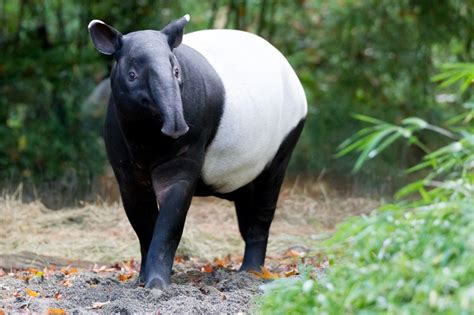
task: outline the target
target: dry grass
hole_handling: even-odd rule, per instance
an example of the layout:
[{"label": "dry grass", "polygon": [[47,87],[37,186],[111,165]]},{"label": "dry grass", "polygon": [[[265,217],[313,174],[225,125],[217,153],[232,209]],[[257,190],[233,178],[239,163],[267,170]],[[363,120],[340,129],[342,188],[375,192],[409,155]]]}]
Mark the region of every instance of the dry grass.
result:
[{"label": "dry grass", "polygon": [[[140,257],[137,239],[119,203],[109,204],[102,203],[86,204],[80,207],[60,210],[49,210],[39,201],[23,204],[16,196],[5,196],[0,199],[0,254],[9,254],[27,250],[40,254],[95,261],[109,262]],[[276,216],[271,231],[268,255],[277,255],[289,247],[297,244],[311,247],[319,239],[334,229],[335,224],[348,217],[371,211],[378,204],[373,200],[360,197],[338,195],[321,183],[311,185],[287,187],[282,192]],[[239,235],[233,203],[213,198],[195,198],[187,219],[184,234],[179,249],[180,253],[205,258],[221,257],[229,253],[241,254],[243,250],[243,243]]]}]

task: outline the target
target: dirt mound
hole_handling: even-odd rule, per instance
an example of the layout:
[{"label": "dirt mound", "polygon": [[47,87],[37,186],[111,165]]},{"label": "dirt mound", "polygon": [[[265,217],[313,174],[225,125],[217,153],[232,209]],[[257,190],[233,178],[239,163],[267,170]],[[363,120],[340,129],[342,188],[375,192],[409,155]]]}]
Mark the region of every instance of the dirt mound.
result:
[{"label": "dirt mound", "polygon": [[198,270],[191,270],[175,273],[172,277],[172,284],[165,290],[155,289],[151,290],[134,286],[134,279],[122,282],[117,271],[104,272],[82,271],[68,277],[63,272],[57,271],[45,277],[33,277],[27,282],[20,277],[12,275],[0,277],[0,308],[9,313],[23,311],[43,313],[82,313],[93,312],[116,313],[151,313],[158,314],[207,313],[229,313],[248,312],[252,305],[253,297],[259,294],[259,286],[265,281],[249,273],[239,273],[233,270],[222,268],[207,272],[202,272]]}]

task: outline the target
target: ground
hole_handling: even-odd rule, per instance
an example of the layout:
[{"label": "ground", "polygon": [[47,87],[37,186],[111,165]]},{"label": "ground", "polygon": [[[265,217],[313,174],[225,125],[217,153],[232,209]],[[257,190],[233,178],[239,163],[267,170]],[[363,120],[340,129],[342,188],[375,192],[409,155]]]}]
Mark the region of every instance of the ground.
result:
[{"label": "ground", "polygon": [[[210,198],[195,198],[187,219],[184,233],[175,262],[171,286],[165,290],[150,290],[134,286],[139,260],[138,242],[126,218],[120,203],[107,204],[99,201],[61,210],[49,210],[39,201],[28,203],[20,203],[18,196],[5,196],[0,199],[0,251],[3,255],[0,261],[0,308],[6,311],[27,311],[56,313],[101,311],[106,312],[150,312],[166,314],[189,312],[208,313],[225,312],[229,313],[248,312],[253,307],[254,297],[261,293],[261,286],[274,277],[296,277],[302,264],[312,264],[322,271],[327,265],[321,252],[316,250],[318,243],[333,231],[336,224],[345,218],[371,211],[378,204],[373,199],[338,192],[323,182],[300,183],[292,180],[283,189],[271,233],[267,255],[267,268],[258,274],[237,273],[243,250],[243,243],[239,235],[233,205],[226,201]],[[64,258],[44,264],[40,259],[19,265],[11,264],[12,257],[26,251],[37,254]],[[75,268],[78,259],[87,262]]]}]

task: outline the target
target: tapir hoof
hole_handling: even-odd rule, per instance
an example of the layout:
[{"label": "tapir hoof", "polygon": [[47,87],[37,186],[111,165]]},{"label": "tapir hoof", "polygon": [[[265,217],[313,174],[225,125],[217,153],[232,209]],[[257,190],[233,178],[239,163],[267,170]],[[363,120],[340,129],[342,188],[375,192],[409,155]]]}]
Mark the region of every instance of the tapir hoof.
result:
[{"label": "tapir hoof", "polygon": [[242,271],[251,272],[260,272],[263,266],[264,265],[256,264],[245,264],[245,263],[239,268],[239,272],[244,272]]},{"label": "tapir hoof", "polygon": [[156,277],[146,281],[145,286],[145,288],[151,289],[156,288],[160,289],[164,289],[168,287],[170,283],[170,281],[166,281],[163,279],[159,277]]}]

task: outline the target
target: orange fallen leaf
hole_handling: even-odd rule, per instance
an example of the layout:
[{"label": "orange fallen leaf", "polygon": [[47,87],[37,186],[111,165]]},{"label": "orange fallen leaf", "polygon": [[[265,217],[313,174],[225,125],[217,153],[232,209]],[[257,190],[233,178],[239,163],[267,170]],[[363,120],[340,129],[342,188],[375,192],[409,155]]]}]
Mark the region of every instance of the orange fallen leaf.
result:
[{"label": "orange fallen leaf", "polygon": [[37,292],[27,288],[25,288],[25,292],[30,296],[32,297],[36,297],[40,296],[40,293]]},{"label": "orange fallen leaf", "polygon": [[128,280],[133,277],[134,273],[130,271],[131,272],[129,272],[125,274],[120,274],[118,278],[119,278],[119,281],[124,282]]},{"label": "orange fallen leaf", "polygon": [[73,285],[72,281],[69,279],[67,279],[63,281],[62,284],[63,286],[70,287]]},{"label": "orange fallen leaf", "polygon": [[184,262],[184,258],[181,256],[175,256],[175,263],[178,263],[179,264]]},{"label": "orange fallen leaf", "polygon": [[294,249],[291,249],[291,248],[285,252],[283,256],[286,257],[298,257],[303,256],[304,253],[298,251]]},{"label": "orange fallen leaf", "polygon": [[214,260],[214,264],[219,267],[223,267],[224,268],[228,266],[230,262],[230,258],[231,257],[227,256],[223,259],[215,258]]},{"label": "orange fallen leaf", "polygon": [[204,272],[209,273],[213,272],[213,268],[209,263],[207,264],[202,267],[201,266],[201,271]]},{"label": "orange fallen leaf", "polygon": [[60,308],[48,308],[47,312],[45,313],[48,315],[59,315],[66,314],[65,310]]},{"label": "orange fallen leaf", "polygon": [[285,277],[289,277],[295,275],[299,274],[297,273],[299,272],[295,269],[293,269],[284,273]]},{"label": "orange fallen leaf", "polygon": [[0,315],[5,315],[6,314],[4,310],[2,309],[0,309]]},{"label": "orange fallen leaf", "polygon": [[110,301],[105,301],[107,302],[96,302],[92,304],[92,308],[95,309],[99,309],[104,308],[102,307],[110,303]]},{"label": "orange fallen leaf", "polygon": [[279,275],[271,272],[265,267],[261,267],[261,272],[255,271],[251,271],[249,272],[255,275],[259,278],[267,280],[275,279],[279,278]]},{"label": "orange fallen leaf", "polygon": [[69,268],[63,268],[60,270],[63,274],[68,275],[70,275],[78,272],[77,268],[71,268],[67,267]]},{"label": "orange fallen leaf", "polygon": [[38,269],[30,267],[30,268],[27,269],[27,271],[33,274],[36,274],[38,271]]}]

